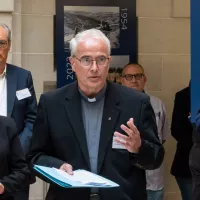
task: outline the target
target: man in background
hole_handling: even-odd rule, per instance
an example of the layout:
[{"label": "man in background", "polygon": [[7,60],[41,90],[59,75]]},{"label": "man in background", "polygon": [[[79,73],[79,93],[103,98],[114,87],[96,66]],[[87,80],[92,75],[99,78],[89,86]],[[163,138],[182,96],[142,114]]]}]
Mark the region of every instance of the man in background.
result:
[{"label": "man in background", "polygon": [[[25,154],[26,156],[28,154],[30,141],[32,134],[32,129],[36,114],[37,105],[35,93],[33,85],[32,77],[30,72],[26,70],[10,64],[6,63],[11,44],[11,32],[7,25],[3,24],[0,24],[0,115],[9,117],[13,118],[15,122],[17,127],[17,131]],[[26,186],[19,192],[15,194],[15,200],[28,200],[29,192],[29,186]],[[34,183],[34,179],[29,181]]]},{"label": "man in background", "polygon": [[192,200],[192,177],[189,165],[189,157],[191,149],[193,145],[193,127],[190,121],[190,86],[188,86],[175,94],[174,106],[173,110],[171,128],[171,133],[174,138],[177,142],[176,151],[172,165],[171,169],[171,173],[175,178],[181,192],[182,200]]},{"label": "man in background", "polygon": [[[121,81],[122,85],[127,86],[127,87],[136,89],[136,90],[144,93],[145,91],[144,92],[145,85],[147,81],[147,78],[145,74],[144,69],[141,65],[134,63],[129,63],[123,68]],[[159,168],[154,170],[146,170],[147,192],[147,194],[148,200],[163,200],[164,196],[164,178],[163,165]],[[156,117],[156,121],[158,132],[158,136],[161,143],[164,143],[170,134],[170,130],[169,129],[166,115],[166,111],[164,103],[158,98],[154,96],[150,95],[149,94],[151,104],[154,111]]]}]

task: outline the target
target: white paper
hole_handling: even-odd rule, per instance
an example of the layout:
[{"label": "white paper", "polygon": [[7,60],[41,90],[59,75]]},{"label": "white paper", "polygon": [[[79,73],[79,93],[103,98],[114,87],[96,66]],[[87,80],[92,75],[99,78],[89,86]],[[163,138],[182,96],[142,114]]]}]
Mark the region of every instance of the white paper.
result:
[{"label": "white paper", "polygon": [[61,170],[54,168],[59,174],[72,181],[81,182],[79,183],[86,184],[105,184],[105,185],[109,184],[106,180],[99,178],[101,177],[96,176],[92,173],[84,170],[78,170],[73,172],[73,175],[69,175],[69,174]]},{"label": "white paper", "polygon": [[77,188],[81,187],[90,188],[103,188],[118,187],[120,186],[116,183],[110,180],[98,175],[88,171],[80,169],[73,171],[73,175],[70,175],[65,172],[61,170],[56,168],[34,165],[34,169],[41,174],[46,177],[50,180],[62,187],[68,188],[71,187]]},{"label": "white paper", "polygon": [[28,88],[27,88],[20,90],[16,91],[16,95],[18,100],[21,100],[27,98],[31,96],[31,94]]},{"label": "white paper", "polygon": [[[120,144],[114,140],[114,136],[113,139],[112,148],[115,149],[126,149],[124,145]],[[126,142],[121,139],[120,140],[123,142]]]}]

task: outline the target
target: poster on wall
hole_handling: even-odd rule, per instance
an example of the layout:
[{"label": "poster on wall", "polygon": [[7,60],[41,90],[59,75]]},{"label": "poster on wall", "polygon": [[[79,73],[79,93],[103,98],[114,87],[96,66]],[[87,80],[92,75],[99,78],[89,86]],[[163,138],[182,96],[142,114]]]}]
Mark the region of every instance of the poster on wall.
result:
[{"label": "poster on wall", "polygon": [[77,0],[56,0],[56,29],[55,33],[56,53],[57,86],[59,88],[76,80],[75,74],[73,73],[69,59],[70,55],[69,42],[77,33],[87,29],[95,28],[102,31],[109,39],[111,43],[111,54],[114,60],[112,60],[108,77],[108,80],[115,82],[120,82],[120,74],[123,66],[131,61],[136,63],[137,59],[137,28],[136,5],[136,0],[131,1],[127,0],[119,1],[121,0],[101,0],[101,2],[93,0],[87,0],[83,1]]}]

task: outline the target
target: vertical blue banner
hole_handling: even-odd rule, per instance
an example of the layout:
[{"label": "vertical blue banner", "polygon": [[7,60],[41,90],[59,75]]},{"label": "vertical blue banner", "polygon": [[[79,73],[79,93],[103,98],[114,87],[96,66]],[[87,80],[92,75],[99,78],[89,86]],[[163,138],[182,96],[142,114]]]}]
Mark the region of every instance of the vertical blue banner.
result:
[{"label": "vertical blue banner", "polygon": [[194,122],[196,114],[200,108],[200,0],[191,0],[191,118],[192,122]]},{"label": "vertical blue banner", "polygon": [[69,60],[70,55],[69,42],[75,35],[77,33],[86,29],[95,28],[100,30],[110,39],[111,43],[111,53],[113,57],[112,69],[109,73],[109,80],[113,80],[115,81],[119,80],[119,76],[120,68],[122,67],[130,61],[135,62],[137,61],[137,29],[136,6],[136,0],[103,0],[99,1],[95,0],[56,0],[56,47],[56,58],[57,80],[57,87],[61,87],[72,82],[76,79],[71,67]]}]

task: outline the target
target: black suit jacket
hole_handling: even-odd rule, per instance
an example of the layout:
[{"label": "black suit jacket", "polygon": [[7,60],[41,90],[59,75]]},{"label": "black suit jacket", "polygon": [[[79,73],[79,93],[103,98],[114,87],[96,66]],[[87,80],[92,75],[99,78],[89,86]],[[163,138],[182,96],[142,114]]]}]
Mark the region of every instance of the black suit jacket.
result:
[{"label": "black suit jacket", "polygon": [[[157,137],[157,130],[154,113],[150,104],[148,96],[129,88],[116,84],[108,83],[105,99],[100,138],[98,161],[98,174],[99,174],[118,183],[121,187],[117,188],[107,189],[100,189],[101,200],[106,200],[110,199],[119,200],[146,200],[146,188],[145,173],[144,169],[152,169],[159,166],[163,160],[164,150]],[[83,169],[90,170],[89,158],[84,128],[81,111],[81,99],[78,89],[77,82],[56,90],[56,91],[41,95],[36,120],[35,122],[29,160],[34,164],[59,168],[63,164],[67,162],[72,165],[74,170],[79,169]],[[125,124],[130,117],[132,117],[141,134],[142,140],[142,144],[139,155],[131,154],[126,150],[112,149],[112,143],[114,131],[117,130],[121,132],[120,125]],[[46,199],[51,200],[89,200],[90,189],[64,189],[51,183]]]},{"label": "black suit jacket", "polygon": [[[7,70],[6,74],[7,84],[7,108],[8,116],[14,119],[15,122],[17,127],[18,135],[19,135],[22,146],[25,153],[26,154],[28,153],[30,144],[30,140],[32,135],[33,124],[36,116],[37,107],[37,103],[34,89],[33,84],[32,77],[30,72],[22,68],[8,64],[7,65]],[[22,90],[28,88],[31,94],[31,97],[25,98],[21,100],[18,100],[16,96],[16,91]]]},{"label": "black suit jacket", "polygon": [[28,167],[25,161],[25,157],[18,137],[17,132],[16,126],[13,120],[12,119],[0,116],[0,182],[4,185],[5,189],[5,193],[2,195],[0,195],[0,199],[9,200],[13,200],[15,199],[11,196],[16,192],[28,183],[30,173],[29,172]]},{"label": "black suit jacket", "polygon": [[177,147],[171,169],[171,174],[178,177],[185,178],[191,178],[191,174],[189,166],[189,157],[190,151],[193,145],[192,136],[193,128],[188,118],[190,111],[190,88],[188,87],[176,93],[172,118],[171,129],[171,133],[177,142]]}]

